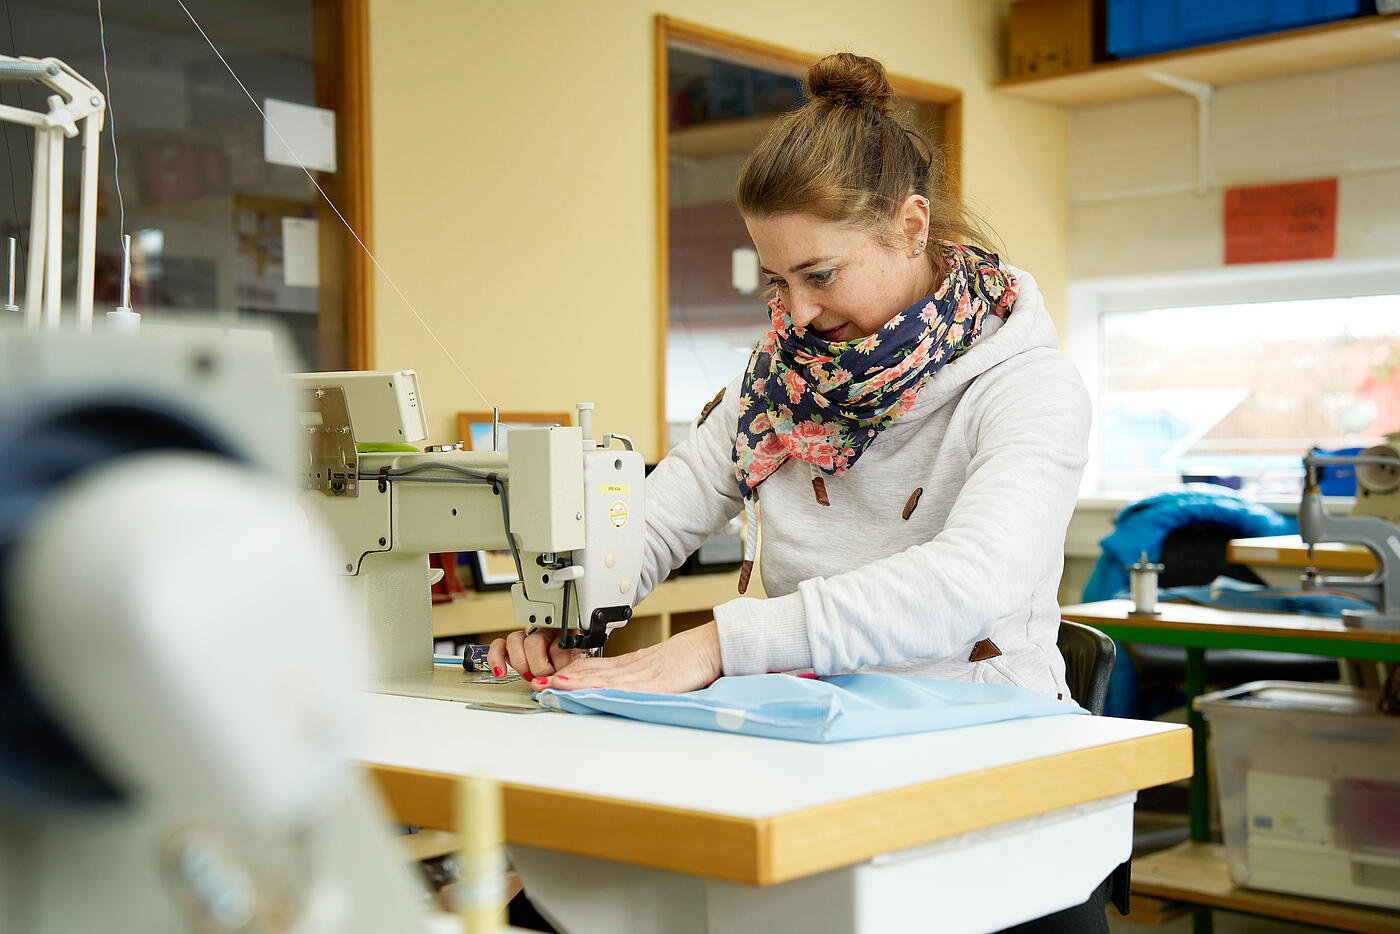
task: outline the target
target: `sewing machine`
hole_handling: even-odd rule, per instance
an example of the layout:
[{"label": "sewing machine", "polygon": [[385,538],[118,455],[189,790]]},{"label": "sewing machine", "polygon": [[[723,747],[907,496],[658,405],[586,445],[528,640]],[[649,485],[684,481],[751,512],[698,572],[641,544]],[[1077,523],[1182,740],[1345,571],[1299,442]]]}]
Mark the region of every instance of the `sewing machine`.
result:
[{"label": "sewing machine", "polygon": [[102,930],[114,934],[280,930],[311,934],[430,931],[422,898],[390,848],[375,797],[349,762],[363,728],[356,703],[369,672],[369,654],[350,623],[356,610],[322,569],[330,536],[299,507],[293,464],[297,432],[284,355],[268,333],[150,327],[142,334],[27,332],[16,320],[0,329],[0,593],[0,930],[41,934]]},{"label": "sewing machine", "polygon": [[426,421],[414,371],[301,374],[293,378],[299,392],[306,444],[303,467],[306,505],[321,514],[338,535],[330,572],[346,579],[368,625],[382,675],[376,691],[442,699],[463,698],[463,669],[433,665],[430,586],[443,572],[429,567],[430,553],[496,549],[510,551],[519,577],[511,589],[515,620],[520,626],[561,628],[561,644],[595,653],[611,631],[630,619],[640,572],[644,533],[643,460],[627,438],[616,434],[593,440],[591,404],[579,404],[579,427],[511,428],[504,451],[418,450],[411,445],[427,438]]},{"label": "sewing machine", "polygon": [[[1374,604],[1374,611],[1345,610],[1341,616],[1347,624],[1363,628],[1400,629],[1400,439],[1400,433],[1389,435],[1385,444],[1372,447],[1357,455],[1323,455],[1312,451],[1304,459],[1306,478],[1298,513],[1299,535],[1309,547],[1326,541],[1363,544],[1374,556],[1377,568],[1365,578],[1321,577],[1314,568],[1308,568],[1301,581],[1303,590],[1333,590],[1348,593]],[[1356,465],[1357,503],[1351,516],[1334,516],[1327,511],[1318,487],[1318,468],[1333,465]]]}]

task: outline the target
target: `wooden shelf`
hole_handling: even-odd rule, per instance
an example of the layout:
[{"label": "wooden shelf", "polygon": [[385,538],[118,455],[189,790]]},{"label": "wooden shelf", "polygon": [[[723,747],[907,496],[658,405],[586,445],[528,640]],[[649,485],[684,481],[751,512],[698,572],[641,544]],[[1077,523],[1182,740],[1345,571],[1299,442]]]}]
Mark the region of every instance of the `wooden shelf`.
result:
[{"label": "wooden shelf", "polygon": [[1178,901],[1365,934],[1391,934],[1400,929],[1400,913],[1343,903],[1240,888],[1231,881],[1223,844],[1187,842],[1165,851],[1134,859],[1132,867],[1132,894]]},{"label": "wooden shelf", "polygon": [[1148,72],[1156,71],[1213,85],[1225,84],[1388,59],[1400,58],[1400,13],[1353,18],[1290,31],[1250,37],[1229,42],[1098,64],[1082,71],[1051,76],[1005,79],[993,85],[998,91],[1024,98],[1069,106],[1077,106],[1177,92],[1147,76]]},{"label": "wooden shelf", "polygon": [[[670,635],[669,617],[673,614],[707,612],[717,605],[739,596],[736,589],[737,575],[737,571],[682,576],[662,582],[636,609],[633,621],[623,632],[645,619],[660,618],[662,626],[655,635],[664,638]],[[435,604],[432,609],[434,638],[501,632],[517,628],[513,616],[511,597],[509,590],[487,592],[470,592],[449,603]],[[755,573],[747,596],[764,597],[757,574]]]}]

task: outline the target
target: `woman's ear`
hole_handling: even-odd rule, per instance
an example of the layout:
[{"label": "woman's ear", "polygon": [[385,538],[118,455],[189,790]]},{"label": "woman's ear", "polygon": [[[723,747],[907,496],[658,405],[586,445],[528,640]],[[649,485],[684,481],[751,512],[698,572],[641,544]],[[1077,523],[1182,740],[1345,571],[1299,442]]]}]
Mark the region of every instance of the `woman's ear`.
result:
[{"label": "woman's ear", "polygon": [[909,243],[911,248],[922,250],[928,240],[930,207],[929,200],[921,195],[909,195],[901,206],[898,222]]},{"label": "woman's ear", "polygon": [[917,251],[914,255],[924,251],[924,246],[928,241],[928,199],[922,195],[909,195],[900,206],[899,226],[907,240],[911,251]]}]

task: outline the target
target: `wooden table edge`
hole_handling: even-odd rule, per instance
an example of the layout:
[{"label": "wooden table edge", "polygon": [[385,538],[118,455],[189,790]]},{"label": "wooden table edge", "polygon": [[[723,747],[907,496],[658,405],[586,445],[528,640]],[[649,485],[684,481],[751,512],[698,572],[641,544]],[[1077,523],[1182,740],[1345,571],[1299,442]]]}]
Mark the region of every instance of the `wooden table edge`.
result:
[{"label": "wooden table edge", "polygon": [[[1193,768],[1190,732],[1184,727],[961,774],[763,818],[747,818],[510,783],[502,784],[507,842],[750,885],[770,885],[865,861],[875,856],[1027,817],[1189,777]],[[405,824],[452,829],[455,775],[364,762],[394,819]]]},{"label": "wooden table edge", "polygon": [[1301,569],[1313,565],[1324,571],[1340,571],[1371,572],[1375,570],[1375,557],[1363,547],[1359,549],[1319,548],[1311,561],[1307,554],[1307,547],[1299,540],[1298,544],[1264,544],[1258,539],[1241,539],[1227,541],[1226,552],[1227,560],[1233,563],[1245,565],[1257,564],[1264,566]]},{"label": "wooden table edge", "polygon": [[[1400,631],[1353,628],[1310,629],[1293,629],[1277,626],[1252,626],[1244,623],[1179,620],[1163,618],[1171,614],[1169,609],[1156,616],[1117,615],[1109,616],[1099,613],[1082,612],[1078,608],[1095,604],[1074,604],[1059,608],[1062,619],[1094,626],[1147,632],[1183,631],[1280,639],[1383,645],[1400,645]],[[1184,605],[1247,617],[1252,614],[1264,617],[1273,617],[1290,615],[1272,612],[1204,607],[1195,604]],[[1128,600],[1114,600],[1100,602],[1128,605]],[[1330,621],[1332,617],[1310,617]],[[1173,604],[1160,604],[1169,607]]]}]

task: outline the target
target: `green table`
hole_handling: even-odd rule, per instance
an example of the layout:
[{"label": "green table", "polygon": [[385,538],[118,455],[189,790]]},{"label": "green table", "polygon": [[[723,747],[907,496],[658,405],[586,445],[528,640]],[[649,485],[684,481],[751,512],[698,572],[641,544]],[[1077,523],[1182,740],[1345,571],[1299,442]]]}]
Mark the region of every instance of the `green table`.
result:
[{"label": "green table", "polygon": [[[1343,659],[1400,662],[1400,631],[1351,629],[1336,618],[1277,613],[1248,612],[1180,603],[1159,603],[1159,615],[1135,615],[1129,600],[1110,600],[1062,607],[1061,618],[1093,626],[1120,642],[1183,646],[1186,650],[1186,683],[1188,722],[1193,734],[1193,773],[1189,787],[1190,839],[1209,842],[1209,792],[1207,774],[1208,737],[1204,717],[1194,709],[1193,699],[1205,691],[1207,649],[1223,648],[1310,654]],[[1196,932],[1209,931],[1209,918],[1197,913]]]}]

